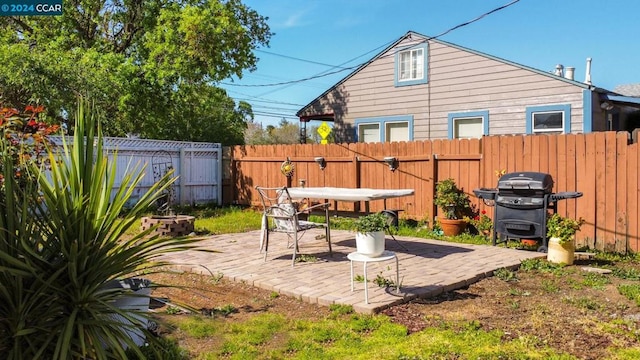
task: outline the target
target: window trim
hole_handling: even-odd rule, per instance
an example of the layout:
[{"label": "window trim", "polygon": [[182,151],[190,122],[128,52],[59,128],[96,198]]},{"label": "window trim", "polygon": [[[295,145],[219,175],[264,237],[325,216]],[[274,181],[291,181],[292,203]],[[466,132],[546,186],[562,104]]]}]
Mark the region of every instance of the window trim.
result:
[{"label": "window trim", "polygon": [[[395,52],[394,63],[394,83],[395,87],[409,86],[413,85],[424,84],[428,83],[428,43],[424,43],[412,46],[409,46],[399,49]],[[400,80],[399,77],[400,73],[399,69],[400,65],[400,53],[408,51],[416,50],[417,49],[422,49],[423,53],[423,76],[421,79],[409,80]]]},{"label": "window trim", "polygon": [[386,127],[387,123],[407,123],[408,131],[408,141],[413,141],[413,115],[400,115],[396,116],[375,117],[369,118],[359,118],[355,119],[354,124],[354,136],[355,142],[359,142],[359,125],[372,124],[374,123],[379,125],[380,133],[380,137],[379,142],[387,142],[386,138],[387,136],[386,131]]},{"label": "window trim", "polygon": [[533,114],[537,113],[550,112],[562,112],[563,116],[563,122],[561,130],[562,130],[562,134],[567,134],[571,133],[571,104],[553,104],[555,105],[534,106],[530,106],[526,107],[526,134],[543,134],[548,132],[540,131],[535,131],[533,127]]},{"label": "window trim", "polygon": [[448,139],[455,139],[454,134],[454,121],[457,119],[461,119],[476,118],[481,117],[483,124],[483,136],[489,135],[489,110],[482,110],[480,111],[473,111],[453,113],[448,113]]}]

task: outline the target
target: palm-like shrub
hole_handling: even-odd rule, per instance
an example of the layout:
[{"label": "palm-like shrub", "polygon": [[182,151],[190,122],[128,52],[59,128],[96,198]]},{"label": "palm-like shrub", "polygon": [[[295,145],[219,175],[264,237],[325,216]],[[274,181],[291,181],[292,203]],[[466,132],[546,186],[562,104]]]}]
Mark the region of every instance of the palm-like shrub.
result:
[{"label": "palm-like shrub", "polygon": [[[39,187],[33,185],[24,190],[21,196],[5,196],[6,211],[0,213],[3,246],[0,250],[0,274],[2,282],[0,289],[0,352],[10,359],[126,358],[124,349],[136,346],[127,331],[133,327],[146,333],[146,314],[117,308],[113,302],[132,291],[124,288],[107,286],[111,281],[150,271],[165,264],[157,258],[163,254],[193,248],[195,239],[149,237],[150,229],[125,239],[124,234],[174,180],[169,173],[145,193],[133,207],[123,212],[124,206],[143,177],[143,167],[134,166],[127,170],[114,195],[116,175],[115,159],[108,161],[102,150],[102,138],[97,120],[84,111],[82,101],[77,112],[75,133],[72,144],[63,143],[61,148],[49,150],[49,171],[34,169]],[[22,192],[8,181],[14,193]],[[9,166],[4,169],[5,173],[11,170]]]}]

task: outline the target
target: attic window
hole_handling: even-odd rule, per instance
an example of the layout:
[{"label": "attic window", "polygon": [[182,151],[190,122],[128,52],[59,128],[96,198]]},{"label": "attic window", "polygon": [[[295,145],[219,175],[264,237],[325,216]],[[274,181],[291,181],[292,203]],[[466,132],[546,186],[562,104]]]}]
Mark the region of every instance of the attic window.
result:
[{"label": "attic window", "polygon": [[395,55],[395,86],[406,86],[410,85],[423,84],[427,83],[427,42],[419,45],[408,48],[398,51]]},{"label": "attic window", "polygon": [[424,55],[422,49],[415,49],[400,52],[399,55],[400,60],[399,63],[399,81],[403,81],[418,80],[424,77],[423,69]]}]

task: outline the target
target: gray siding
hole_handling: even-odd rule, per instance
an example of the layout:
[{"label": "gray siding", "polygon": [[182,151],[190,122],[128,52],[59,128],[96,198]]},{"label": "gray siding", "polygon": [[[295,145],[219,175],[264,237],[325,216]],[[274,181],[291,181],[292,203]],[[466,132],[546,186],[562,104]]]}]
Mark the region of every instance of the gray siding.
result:
[{"label": "gray siding", "polygon": [[[571,132],[581,132],[583,128],[583,88],[552,76],[547,76],[504,62],[434,41],[429,41],[428,56],[428,84],[394,87],[395,50],[417,42],[413,41],[405,40],[341,83],[333,90],[304,109],[303,114],[334,113],[336,122],[334,128],[342,141],[350,141],[351,127],[355,119],[401,115],[414,115],[414,140],[446,138],[448,133],[448,114],[470,111],[489,111],[490,125],[489,129],[490,135],[525,133],[526,119],[526,107],[559,104],[571,104]],[[596,119],[601,115],[595,112],[591,115]]]}]

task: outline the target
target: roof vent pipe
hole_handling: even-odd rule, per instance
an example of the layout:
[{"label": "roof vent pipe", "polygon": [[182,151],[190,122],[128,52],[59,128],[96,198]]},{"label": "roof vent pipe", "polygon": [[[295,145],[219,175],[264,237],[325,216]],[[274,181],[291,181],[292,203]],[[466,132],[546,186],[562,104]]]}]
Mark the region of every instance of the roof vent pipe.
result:
[{"label": "roof vent pipe", "polygon": [[563,65],[560,64],[556,65],[556,66],[554,74],[557,76],[563,76],[563,69],[564,69]]},{"label": "roof vent pipe", "polygon": [[566,67],[564,76],[565,78],[570,80],[574,80],[574,75],[575,67]]},{"label": "roof vent pipe", "polygon": [[592,58],[587,58],[586,61],[586,68],[585,83],[589,85],[591,85],[591,64]]}]

